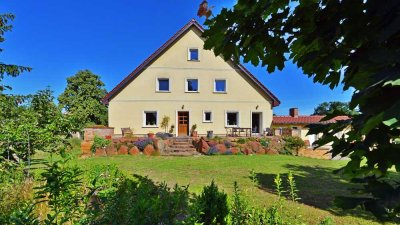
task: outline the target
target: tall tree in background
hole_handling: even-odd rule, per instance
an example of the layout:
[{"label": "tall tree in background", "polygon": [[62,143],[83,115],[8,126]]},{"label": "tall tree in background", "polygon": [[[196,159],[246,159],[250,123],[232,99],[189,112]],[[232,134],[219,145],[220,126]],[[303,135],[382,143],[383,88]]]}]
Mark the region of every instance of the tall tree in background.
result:
[{"label": "tall tree in background", "polygon": [[58,98],[59,103],[65,110],[74,123],[74,126],[79,130],[90,124],[107,125],[107,107],[101,103],[101,99],[107,94],[104,83],[100,80],[100,76],[94,74],[88,70],[82,70],[73,76],[67,78],[67,86],[63,93]]},{"label": "tall tree in background", "polygon": [[[6,89],[11,89],[11,87],[6,85],[2,84],[2,82],[5,76],[8,76],[15,77],[21,74],[22,72],[26,71],[30,72],[31,68],[27,67],[9,64],[4,63],[0,61],[0,94]],[[5,32],[10,31],[11,31],[12,27],[13,26],[8,23],[14,19],[14,15],[10,14],[0,14],[0,43],[4,42],[5,40],[4,36]],[[2,50],[4,49],[0,48],[0,52],[4,51]]]},{"label": "tall tree in background", "polygon": [[[333,141],[332,155],[350,156],[351,161],[342,169],[345,173],[365,185],[364,191],[367,195],[359,197],[345,198],[338,198],[338,203],[345,207],[354,207],[361,205],[383,219],[400,219],[400,183],[386,179],[390,169],[400,172],[400,14],[400,0],[382,0],[319,0],[311,1],[289,0],[239,0],[231,9],[225,8],[213,18],[206,1],[201,4],[198,15],[207,17],[205,23],[208,27],[202,36],[206,39],[204,49],[212,49],[216,55],[221,55],[227,60],[250,62],[255,66],[266,66],[268,72],[273,72],[277,69],[283,69],[286,61],[292,61],[316,82],[326,85],[333,89],[342,83],[344,91],[352,87],[355,91],[350,102],[350,109],[358,108],[359,113],[350,116],[350,120],[314,127],[311,132],[316,133],[323,132],[324,137],[317,142],[322,145]],[[350,126],[352,130],[339,138],[333,135]],[[344,113],[336,111],[324,118],[328,119]]]},{"label": "tall tree in background", "polygon": [[330,102],[324,102],[318,105],[314,110],[313,116],[314,115],[326,115],[331,114],[336,111],[338,111],[342,112],[346,115],[350,114],[351,112],[350,108],[349,107],[349,103],[345,102],[334,101]]}]

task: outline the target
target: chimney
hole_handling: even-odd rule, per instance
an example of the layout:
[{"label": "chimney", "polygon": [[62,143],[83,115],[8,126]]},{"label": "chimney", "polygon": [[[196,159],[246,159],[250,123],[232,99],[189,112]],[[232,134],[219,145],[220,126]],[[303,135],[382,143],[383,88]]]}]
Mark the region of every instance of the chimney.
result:
[{"label": "chimney", "polygon": [[290,108],[289,111],[289,115],[293,117],[298,117],[298,113],[299,115],[298,110],[299,112],[298,108]]}]

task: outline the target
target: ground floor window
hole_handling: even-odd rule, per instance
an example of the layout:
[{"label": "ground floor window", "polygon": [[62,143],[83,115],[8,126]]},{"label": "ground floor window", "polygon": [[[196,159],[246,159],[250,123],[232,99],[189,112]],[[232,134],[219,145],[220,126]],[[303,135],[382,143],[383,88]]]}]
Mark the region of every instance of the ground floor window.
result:
[{"label": "ground floor window", "polygon": [[227,112],[226,115],[226,126],[238,126],[239,122],[239,113],[237,112]]},{"label": "ground floor window", "polygon": [[204,111],[203,114],[203,122],[212,122],[212,112],[210,111]]},{"label": "ground floor window", "polygon": [[156,127],[157,125],[157,111],[145,111],[144,114],[144,126]]}]

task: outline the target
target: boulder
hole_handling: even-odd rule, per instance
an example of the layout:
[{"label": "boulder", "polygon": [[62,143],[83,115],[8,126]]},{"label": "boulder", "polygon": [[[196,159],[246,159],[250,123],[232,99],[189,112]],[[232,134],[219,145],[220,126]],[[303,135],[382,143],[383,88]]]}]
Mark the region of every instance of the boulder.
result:
[{"label": "boulder", "polygon": [[112,144],[110,147],[109,145],[106,149],[106,152],[108,156],[117,155],[118,153],[114,146]]},{"label": "boulder", "polygon": [[106,150],[103,148],[97,148],[95,152],[95,156],[107,156]]},{"label": "boulder", "polygon": [[155,150],[153,146],[154,145],[149,144],[144,148],[143,153],[144,155],[148,155],[148,156],[152,155],[152,154]]},{"label": "boulder", "polygon": [[235,155],[239,153],[239,149],[235,148],[237,147],[234,147],[230,148],[230,149],[233,155],[234,154]]},{"label": "boulder", "polygon": [[266,151],[263,149],[261,149],[256,152],[257,155],[261,155],[266,154]]},{"label": "boulder", "polygon": [[277,155],[280,153],[275,149],[266,149],[265,152],[266,154],[271,155]]},{"label": "boulder", "polygon": [[127,155],[128,154],[128,150],[129,150],[127,146],[126,145],[122,145],[118,150],[118,155]]},{"label": "boulder", "polygon": [[82,141],[81,144],[81,148],[82,154],[91,154],[91,149],[92,143],[88,141]]},{"label": "boulder", "polygon": [[225,145],[223,144],[219,144],[215,145],[215,147],[220,154],[223,154],[227,149]]},{"label": "boulder", "polygon": [[203,153],[203,154],[207,154],[209,150],[210,147],[206,141],[202,138],[197,142],[198,143],[194,146],[196,146],[197,151]]},{"label": "boulder", "polygon": [[251,141],[247,143],[247,148],[253,152],[251,153],[256,153],[264,148],[262,146],[259,142],[255,141]]},{"label": "boulder", "polygon": [[140,154],[140,150],[135,146],[134,146],[129,150],[129,154],[132,155],[136,155]]}]

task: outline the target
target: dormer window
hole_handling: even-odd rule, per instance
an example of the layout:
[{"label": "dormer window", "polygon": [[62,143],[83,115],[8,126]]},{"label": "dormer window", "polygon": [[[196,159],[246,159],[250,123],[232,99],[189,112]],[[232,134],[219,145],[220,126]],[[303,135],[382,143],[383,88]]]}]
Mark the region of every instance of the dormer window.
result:
[{"label": "dormer window", "polygon": [[197,48],[189,48],[188,53],[188,60],[191,61],[199,61],[199,49]]}]

